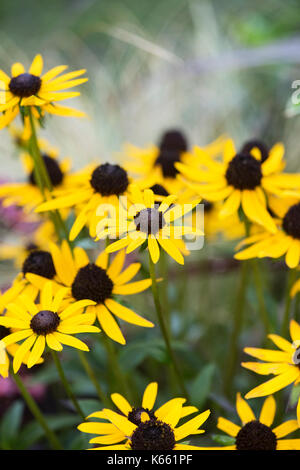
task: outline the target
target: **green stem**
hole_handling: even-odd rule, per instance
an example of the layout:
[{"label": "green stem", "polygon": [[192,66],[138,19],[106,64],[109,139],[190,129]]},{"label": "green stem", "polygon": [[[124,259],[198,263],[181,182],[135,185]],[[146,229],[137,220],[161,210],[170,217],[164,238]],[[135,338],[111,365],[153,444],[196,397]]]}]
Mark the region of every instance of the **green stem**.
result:
[{"label": "green stem", "polygon": [[85,415],[82,410],[74,394],[71,389],[64,372],[59,358],[57,352],[51,349],[51,353],[54,361],[61,380],[66,392],[66,393],[72,402],[78,414],[82,419],[84,422],[85,420]]},{"label": "green stem", "polygon": [[160,259],[161,274],[163,279],[161,285],[161,293],[162,303],[164,306],[164,310],[166,321],[166,325],[168,329],[169,332],[170,330],[170,323],[171,319],[170,308],[168,292],[168,258],[166,253],[162,249]]},{"label": "green stem", "polygon": [[292,303],[292,299],[290,294],[291,288],[294,283],[296,279],[297,274],[297,270],[295,269],[291,269],[288,274],[286,290],[285,299],[285,307],[282,321],[281,330],[281,335],[285,338],[288,334],[288,330],[290,318],[291,307]]},{"label": "green stem", "polygon": [[[36,181],[39,188],[45,200],[45,187],[51,193],[53,189],[51,181],[46,167],[39,148],[35,126],[31,108],[29,107],[27,108],[31,129],[31,135],[29,145],[29,150],[33,160],[34,164],[34,169]],[[50,216],[55,227],[56,232],[59,239],[61,240],[61,233],[64,233],[64,237],[68,242],[68,234],[64,223],[58,211],[51,211]]]},{"label": "green stem", "polygon": [[125,375],[121,369],[117,355],[114,345],[111,340],[107,337],[105,333],[104,333],[99,336],[103,342],[108,356],[109,364],[110,362],[110,367],[113,372],[115,378],[115,382],[119,385],[123,393],[128,399],[132,401],[132,395],[131,390],[127,382]]},{"label": "green stem", "polygon": [[86,373],[92,382],[97,392],[98,396],[100,400],[105,406],[109,406],[110,405],[109,401],[106,396],[102,389],[96,376],[93,369],[88,361],[86,356],[84,352],[80,350],[78,350],[78,354],[83,367]]},{"label": "green stem", "polygon": [[262,322],[263,322],[265,330],[265,334],[266,336],[273,331],[270,321],[268,312],[265,305],[264,295],[262,285],[263,285],[262,278],[257,259],[253,259],[251,262],[256,292],[259,306],[259,310]]},{"label": "green stem", "polygon": [[233,327],[230,340],[229,351],[227,356],[225,373],[224,382],[224,391],[227,396],[230,397],[232,396],[233,388],[232,384],[237,363],[238,349],[238,341],[240,333],[242,328],[243,318],[243,313],[245,305],[247,283],[249,270],[249,261],[243,261],[241,268],[240,281],[237,293],[236,299],[236,303],[235,308],[233,314]]},{"label": "green stem", "polygon": [[166,327],[163,314],[161,307],[158,291],[158,289],[155,272],[155,267],[149,252],[149,269],[152,282],[152,292],[157,314],[158,319],[160,327],[165,343],[168,354],[171,360],[176,377],[178,383],[185,397],[188,399],[188,395],[178,364],[177,364],[175,355],[171,345],[171,342],[169,336],[168,330]]},{"label": "green stem", "polygon": [[56,436],[53,432],[49,427],[45,418],[37,404],[31,395],[28,391],[25,385],[21,379],[19,375],[15,374],[11,369],[11,374],[16,384],[28,407],[33,415],[44,431],[47,438],[52,448],[56,450],[62,450],[62,446]]}]

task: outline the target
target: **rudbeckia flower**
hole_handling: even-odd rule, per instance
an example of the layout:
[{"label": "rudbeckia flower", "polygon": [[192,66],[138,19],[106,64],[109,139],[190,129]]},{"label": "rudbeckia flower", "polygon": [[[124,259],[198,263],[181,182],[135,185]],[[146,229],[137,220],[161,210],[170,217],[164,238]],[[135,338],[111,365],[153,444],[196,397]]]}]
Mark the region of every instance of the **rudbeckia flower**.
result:
[{"label": "rudbeckia flower", "polygon": [[[91,262],[85,251],[80,246],[73,249],[74,258],[66,240],[60,247],[51,243],[50,248],[56,274],[53,282],[58,286],[67,286],[66,301],[71,304],[82,299],[90,299],[94,303],[87,308],[87,313],[91,315],[91,324],[97,317],[103,331],[112,339],[122,344],[126,342],[121,330],[113,315],[126,322],[144,327],[154,327],[153,323],[145,319],[115,300],[114,295],[129,295],[141,292],[148,288],[151,284],[150,278],[134,282],[130,282],[141,268],[141,263],[132,263],[123,270],[125,259],[125,254],[124,250],[117,254],[111,263],[109,263],[108,254],[104,252],[100,253],[95,263]],[[32,274],[27,274],[27,279],[37,288],[42,288],[46,280],[42,277]]]},{"label": "rudbeckia flower", "polygon": [[[4,184],[0,186],[0,197],[3,198],[3,205],[6,206],[16,204],[23,207],[26,212],[30,212],[36,207],[44,201],[44,197],[50,198],[49,192],[45,187],[45,197],[41,192],[36,181],[32,157],[26,153],[22,155],[22,161],[27,178],[26,182]],[[40,141],[40,146],[45,166],[47,170],[52,187],[57,191],[62,191],[66,190],[70,187],[74,188],[78,181],[78,177],[77,173],[70,173],[70,158],[65,158],[59,161],[58,156],[58,152],[56,148],[52,147],[45,141]]]},{"label": "rudbeckia flower", "polygon": [[[185,264],[183,254],[185,250],[185,245],[181,237],[188,234],[203,235],[197,229],[190,226],[180,225],[174,225],[177,221],[190,211],[199,203],[199,199],[189,204],[184,205],[178,204],[173,204],[178,197],[171,195],[163,199],[159,206],[155,203],[155,199],[153,191],[148,189],[142,192],[136,185],[132,185],[129,197],[131,204],[128,209],[124,208],[120,205],[118,213],[113,217],[106,219],[99,223],[98,228],[99,231],[97,235],[98,239],[109,237],[121,237],[118,241],[111,243],[105,250],[110,253],[126,247],[126,253],[129,253],[136,249],[146,242],[153,262],[157,263],[160,256],[160,250],[159,245],[163,249],[176,261],[181,264]],[[106,225],[109,226],[100,232],[100,225]]]},{"label": "rudbeckia flower", "polygon": [[222,450],[255,451],[292,450],[300,450],[300,439],[281,439],[299,428],[296,420],[289,420],[271,429],[273,423],[276,411],[276,403],[273,396],[269,396],[264,402],[259,418],[257,419],[248,403],[242,398],[240,394],[237,394],[236,405],[236,409],[241,422],[240,426],[224,418],[219,417],[217,427],[233,438],[234,444],[222,447],[218,447],[200,448],[203,450]]},{"label": "rudbeckia flower", "polygon": [[14,63],[11,69],[11,78],[4,71],[0,70],[0,80],[5,88],[1,90],[1,99],[0,112],[4,112],[0,119],[0,129],[9,125],[20,112],[20,107],[30,106],[33,110],[34,117],[39,118],[46,112],[51,114],[80,117],[85,116],[85,114],[77,110],[61,106],[57,102],[74,97],[79,96],[80,92],[63,91],[79,85],[87,81],[87,78],[76,78],[85,73],[84,69],[60,75],[67,69],[67,66],[57,66],[42,75],[43,67],[43,60],[41,55],[36,55],[27,73],[22,63]]},{"label": "rudbeckia flower", "polygon": [[202,413],[191,419],[184,424],[177,426],[180,419],[198,411],[194,406],[183,406],[185,399],[179,398],[175,398],[170,400],[161,406],[155,412],[153,409],[157,393],[157,383],[154,382],[149,384],[145,390],[142,401],[142,407],[132,407],[124,397],[117,393],[110,395],[113,401],[119,409],[117,413],[108,409],[93,413],[87,418],[99,418],[103,422],[84,422],[77,427],[80,431],[92,434],[98,434],[98,436],[90,440],[90,444],[101,444],[94,450],[189,450],[198,449],[198,447],[178,442],[193,434],[201,434],[205,431],[198,428],[206,421],[210,414],[209,410]]},{"label": "rudbeckia flower", "polygon": [[58,351],[63,350],[63,345],[67,345],[85,351],[89,350],[88,346],[73,335],[80,333],[99,332],[99,328],[90,325],[91,315],[82,313],[83,308],[93,305],[95,302],[86,299],[76,302],[61,311],[61,307],[66,291],[65,287],[60,289],[53,296],[53,284],[49,280],[44,286],[41,292],[40,304],[35,304],[30,298],[23,294],[19,295],[15,302],[7,305],[5,316],[0,317],[0,325],[9,328],[13,328],[14,332],[3,338],[2,340],[6,347],[23,340],[22,344],[18,349],[13,360],[13,367],[15,374],[19,369],[26,354],[30,351],[27,362],[27,367],[30,368],[39,361],[45,349],[46,345],[51,349]]},{"label": "rudbeckia flower", "polygon": [[[192,156],[189,151],[189,147],[187,139],[182,131],[175,129],[170,129],[163,134],[158,146],[153,145],[146,148],[140,148],[130,144],[126,144],[124,148],[124,166],[130,174],[132,174],[137,184],[143,189],[152,189],[155,195],[160,196],[167,196],[170,194],[179,194],[184,188],[183,184],[177,177],[178,171],[175,165],[176,162],[188,163]],[[222,151],[224,142],[224,138],[221,137],[214,142],[203,148],[211,155],[215,155]]]},{"label": "rudbeckia flower", "polygon": [[277,213],[281,212],[281,215],[277,217],[276,221],[278,228],[277,233],[273,234],[265,230],[263,230],[245,239],[239,244],[237,248],[247,246],[246,248],[238,252],[234,257],[239,260],[243,260],[253,258],[261,258],[263,257],[278,258],[285,256],[285,261],[288,267],[292,269],[299,265],[300,257],[300,226],[299,222],[300,218],[300,203],[298,202],[292,205],[288,208],[281,202],[279,211],[279,205],[276,201]]},{"label": "rudbeckia flower", "polygon": [[241,207],[249,220],[263,226],[272,233],[276,233],[277,229],[275,222],[267,209],[267,195],[300,197],[300,174],[295,174],[282,173],[284,162],[284,146],[279,143],[273,146],[267,158],[263,161],[260,150],[255,146],[250,153],[236,151],[233,141],[229,139],[224,146],[223,161],[218,161],[211,158],[201,148],[195,148],[196,164],[190,166],[182,163],[176,163],[175,165],[184,177],[188,180],[186,184],[204,198],[211,202],[224,200],[220,215],[222,219],[238,212]]},{"label": "rudbeckia flower", "polygon": [[[299,366],[300,362],[300,325],[295,321],[291,319],[290,326],[290,335],[293,342],[291,343],[278,335],[272,334],[268,336],[280,350],[272,350],[248,347],[244,349],[246,353],[262,361],[261,363],[251,362],[243,362],[242,366],[259,374],[264,375],[274,374],[275,377],[260,385],[246,394],[245,398],[253,398],[270,395],[284,388],[293,383],[296,385],[300,382],[300,370]],[[299,425],[300,423],[300,400],[298,400],[297,414]]]},{"label": "rudbeckia flower", "polygon": [[[70,232],[70,240],[74,240],[86,224],[88,224],[91,238],[95,238],[97,224],[107,213],[107,206],[118,206],[119,202],[119,196],[125,195],[129,184],[127,173],[123,168],[117,165],[107,163],[96,166],[90,169],[80,176],[80,184],[75,187],[70,187],[65,191],[61,191],[57,194],[52,192],[54,199],[40,205],[35,212],[40,212],[77,206],[77,216]],[[103,207],[103,215],[97,211],[98,207]]]}]

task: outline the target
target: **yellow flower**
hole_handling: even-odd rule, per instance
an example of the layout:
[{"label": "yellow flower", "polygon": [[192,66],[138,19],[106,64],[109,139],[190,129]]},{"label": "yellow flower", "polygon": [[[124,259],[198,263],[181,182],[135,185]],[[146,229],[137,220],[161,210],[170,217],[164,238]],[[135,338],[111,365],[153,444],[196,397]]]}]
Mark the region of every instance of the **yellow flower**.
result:
[{"label": "yellow flower", "polygon": [[[291,343],[278,335],[272,334],[268,336],[280,350],[272,350],[248,347],[244,349],[246,353],[262,361],[261,363],[251,362],[243,362],[242,366],[259,374],[264,375],[272,374],[276,376],[247,393],[246,398],[253,398],[270,395],[284,388],[293,383],[296,385],[300,380],[300,351],[299,347],[300,343],[300,325],[295,321],[291,319],[290,326],[290,334],[293,342]],[[300,423],[300,400],[298,400],[297,414],[299,425]]]},{"label": "yellow flower", "polygon": [[224,201],[219,215],[222,219],[238,212],[241,207],[249,220],[263,226],[272,233],[276,233],[277,229],[275,222],[267,209],[267,196],[272,195],[300,197],[300,175],[283,173],[284,159],[284,146],[279,143],[273,146],[267,158],[263,160],[262,155],[258,148],[254,147],[250,153],[244,152],[237,153],[233,141],[229,138],[224,147],[223,161],[215,160],[208,156],[204,150],[196,147],[194,151],[196,157],[194,165],[186,165],[182,163],[176,163],[175,165],[184,177],[188,179],[187,185],[195,190],[200,195],[209,201]]},{"label": "yellow flower", "polygon": [[132,407],[122,395],[115,393],[111,395],[112,400],[118,408],[118,412],[107,409],[97,412],[91,414],[88,418],[98,418],[102,420],[101,422],[86,422],[79,425],[78,429],[83,432],[99,435],[89,441],[92,444],[101,444],[94,450],[188,450],[199,449],[196,447],[178,442],[190,435],[205,433],[199,427],[205,422],[210,414],[209,410],[202,413],[191,419],[187,422],[177,427],[180,419],[198,411],[194,406],[183,406],[186,400],[182,398],[175,398],[170,400],[161,406],[155,412],[153,409],[157,394],[157,383],[153,382],[147,386],[143,395],[142,403],[141,407]]},{"label": "yellow flower", "polygon": [[[188,150],[188,143],[186,137],[181,131],[172,129],[164,133],[158,146],[153,145],[146,148],[140,148],[130,144],[125,145],[123,153],[125,156],[124,166],[129,173],[133,175],[134,179],[141,189],[151,189],[156,196],[167,196],[170,194],[174,194],[178,195],[184,188],[182,182],[177,177],[178,171],[175,166],[176,162],[188,163],[192,156]],[[220,151],[221,153],[225,138],[221,137],[214,142],[203,148],[211,155],[217,155]]]},{"label": "yellow flower", "polygon": [[[97,223],[106,215],[108,206],[118,206],[119,202],[119,196],[126,194],[129,183],[127,172],[118,165],[114,165],[107,163],[89,168],[80,175],[77,181],[78,183],[76,187],[70,187],[65,191],[53,192],[54,199],[40,205],[35,212],[42,212],[51,210],[77,206],[77,216],[70,232],[70,240],[74,240],[88,222],[91,237],[95,239]],[[96,213],[99,206],[103,208],[103,214]]]},{"label": "yellow flower", "polygon": [[[87,308],[87,313],[91,315],[91,324],[97,317],[103,331],[112,339],[122,344],[126,342],[121,330],[113,315],[126,322],[145,327],[154,327],[153,323],[138,315],[130,309],[120,304],[114,299],[114,295],[129,295],[141,292],[148,288],[151,284],[150,278],[134,282],[130,282],[141,268],[141,263],[132,263],[123,270],[125,259],[125,254],[124,250],[117,254],[109,265],[108,253],[104,252],[100,253],[94,264],[90,261],[85,251],[80,247],[75,247],[73,251],[74,257],[66,241],[64,241],[59,249],[58,245],[51,244],[50,249],[56,273],[54,279],[55,285],[67,287],[66,298],[68,303],[72,303],[82,299],[89,299],[95,303]],[[42,288],[46,281],[43,277],[32,274],[26,274],[27,279],[37,288]]]},{"label": "yellow flower", "polygon": [[89,350],[85,343],[72,335],[79,333],[100,332],[99,328],[90,325],[91,315],[82,313],[82,309],[95,303],[90,300],[83,300],[76,302],[61,310],[62,303],[66,294],[67,289],[63,288],[59,289],[55,295],[53,295],[53,283],[47,280],[41,292],[40,304],[35,304],[30,298],[23,294],[19,295],[15,303],[11,303],[6,306],[7,311],[5,316],[0,317],[0,325],[14,329],[14,333],[8,335],[2,340],[6,346],[24,340],[14,357],[13,363],[13,367],[15,374],[19,369],[26,354],[30,351],[26,367],[30,368],[38,362],[44,352],[46,345],[51,349],[60,352],[63,348],[63,344],[85,351]]},{"label": "yellow flower", "polygon": [[[180,225],[175,225],[175,222],[189,212],[199,203],[199,199],[189,204],[184,205],[178,204],[173,204],[177,197],[173,195],[171,195],[163,199],[159,206],[155,202],[153,191],[148,189],[142,192],[136,185],[131,185],[131,190],[129,197],[131,204],[128,209],[120,204],[118,212],[110,218],[104,219],[98,226],[98,238],[117,237],[121,239],[107,246],[106,251],[110,253],[126,247],[126,253],[132,252],[146,242],[153,262],[157,263],[160,256],[160,250],[159,245],[163,249],[176,261],[181,264],[185,264],[183,255],[186,249],[182,237],[188,234],[198,234],[198,230],[190,226]],[[106,224],[108,227],[101,231],[99,227]]]},{"label": "yellow flower", "polygon": [[203,450],[216,450],[261,451],[284,450],[300,450],[300,439],[280,439],[298,429],[298,425],[297,420],[290,420],[286,421],[272,429],[271,427],[273,423],[276,411],[276,403],[272,395],[265,400],[258,420],[248,404],[238,392],[236,402],[236,409],[241,421],[242,427],[222,417],[218,419],[217,427],[233,438],[235,442],[231,445],[222,447],[218,447],[200,448]]},{"label": "yellow flower", "polygon": [[[44,197],[50,199],[50,194],[45,187],[45,196],[41,193],[36,181],[33,161],[29,153],[22,154],[22,161],[27,177],[27,181],[18,183],[8,183],[0,186],[0,197],[3,198],[3,204],[7,206],[12,204],[16,204],[23,207],[26,212],[30,212],[36,207],[44,201]],[[43,159],[48,173],[51,184],[56,191],[62,191],[66,190],[70,187],[74,188],[77,183],[78,179],[77,173],[70,173],[70,165],[71,163],[69,158],[65,158],[61,161],[58,160],[58,150],[50,146],[46,140],[39,141]]]},{"label": "yellow flower", "polygon": [[276,201],[277,213],[281,214],[276,220],[278,228],[277,233],[273,234],[265,230],[259,232],[245,239],[239,244],[237,248],[248,246],[244,249],[235,254],[235,258],[239,260],[254,258],[260,258],[264,257],[279,258],[285,255],[285,261],[288,267],[292,269],[299,265],[300,257],[300,228],[299,224],[300,212],[300,203],[296,203],[287,208],[281,203],[279,209],[278,201]]},{"label": "yellow flower", "polygon": [[0,111],[4,113],[0,118],[0,129],[9,125],[20,112],[20,107],[24,107],[29,106],[33,109],[35,118],[40,118],[45,112],[58,115],[80,117],[85,116],[85,114],[76,110],[58,105],[57,102],[63,100],[74,97],[79,96],[79,92],[62,91],[77,86],[87,81],[87,78],[76,78],[85,73],[84,69],[60,75],[68,68],[64,65],[55,67],[42,75],[43,67],[43,60],[41,55],[36,55],[27,73],[24,67],[21,63],[14,63],[11,69],[11,78],[4,71],[0,70],[0,81],[2,81],[4,87],[1,92],[0,96],[1,100]]}]

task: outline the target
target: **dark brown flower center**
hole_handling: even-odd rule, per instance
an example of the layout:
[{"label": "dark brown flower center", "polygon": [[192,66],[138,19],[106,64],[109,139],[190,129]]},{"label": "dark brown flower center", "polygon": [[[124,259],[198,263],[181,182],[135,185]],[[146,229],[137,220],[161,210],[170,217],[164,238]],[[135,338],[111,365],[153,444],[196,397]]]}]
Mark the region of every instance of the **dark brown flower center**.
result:
[{"label": "dark brown flower center", "polygon": [[206,214],[211,212],[213,208],[214,207],[212,202],[208,201],[205,199],[204,198],[201,202],[204,206],[204,213]]},{"label": "dark brown flower center", "polygon": [[173,450],[176,443],[174,433],[170,426],[162,421],[156,420],[148,420],[148,421],[140,423],[133,433],[131,439],[131,448],[134,450],[157,450],[161,451],[168,450]]},{"label": "dark brown flower center", "polygon": [[294,353],[293,356],[293,363],[299,367],[300,369],[300,347],[298,347]]},{"label": "dark brown flower center", "polygon": [[[51,182],[54,187],[58,186],[62,183],[64,176],[63,172],[62,172],[58,163],[55,159],[45,154],[42,157],[48,173]],[[29,176],[29,180],[30,184],[37,186],[37,184],[34,171],[32,171]]]},{"label": "dark brown flower center", "polygon": [[113,288],[113,282],[107,274],[105,270],[92,263],[91,263],[83,267],[79,270],[73,282],[72,287],[72,293],[73,297],[77,300],[89,299],[94,301],[99,304],[103,303],[106,299],[111,297]]},{"label": "dark brown flower center", "polygon": [[236,446],[237,450],[260,451],[266,450],[267,451],[276,450],[277,445],[277,441],[276,437],[271,428],[265,425],[258,420],[254,420],[249,422],[242,427],[238,433],[236,437]]},{"label": "dark brown flower center", "polygon": [[154,164],[160,166],[164,177],[169,178],[175,178],[178,172],[178,171],[175,167],[175,163],[180,161],[182,153],[187,151],[188,147],[186,139],[182,132],[175,130],[170,130],[164,134],[161,140],[159,147],[160,152]]},{"label": "dark brown flower center", "polygon": [[147,234],[155,234],[166,225],[166,223],[162,212],[154,208],[146,208],[137,213],[135,217],[134,216],[134,221],[136,226],[136,230],[141,231]]},{"label": "dark brown flower center", "polygon": [[150,189],[152,190],[155,195],[167,197],[169,194],[168,192],[162,185],[158,184],[154,184]]},{"label": "dark brown flower center", "polygon": [[90,183],[94,190],[103,196],[118,195],[116,196],[122,195],[126,191],[129,184],[128,176],[126,171],[118,165],[114,165],[107,163],[95,168],[92,174],[91,178]]},{"label": "dark brown flower center", "polygon": [[11,333],[10,329],[1,325],[0,326],[0,340],[1,340],[7,336]]},{"label": "dark brown flower center", "polygon": [[152,411],[151,412],[148,408],[138,407],[137,408],[133,407],[131,411],[129,412],[128,416],[128,420],[137,425],[141,424],[141,419],[142,413],[147,413],[148,417],[155,420],[157,419]]},{"label": "dark brown flower center", "polygon": [[258,139],[252,139],[246,142],[245,142],[240,152],[241,153],[243,153],[250,154],[251,150],[255,148],[259,149],[261,153],[261,162],[263,162],[268,158],[269,154],[269,149],[267,145],[262,141]]},{"label": "dark brown flower center", "polygon": [[23,73],[15,77],[11,78],[9,85],[9,88],[12,94],[22,98],[29,97],[38,93],[41,87],[42,82],[40,77],[29,73]]},{"label": "dark brown flower center", "polygon": [[300,239],[300,203],[297,203],[289,208],[283,219],[282,227],[287,234],[296,239]]},{"label": "dark brown flower center", "polygon": [[51,254],[49,252],[41,250],[37,250],[29,252],[30,253],[25,260],[23,264],[22,270],[23,274],[30,273],[36,274],[49,279],[53,279],[56,273]]},{"label": "dark brown flower center", "polygon": [[42,310],[32,317],[30,325],[32,331],[38,335],[46,335],[52,333],[56,331],[60,322],[60,319],[57,313],[49,310]]},{"label": "dark brown flower center", "polygon": [[235,189],[244,190],[252,190],[259,186],[262,178],[261,163],[252,156],[248,154],[239,153],[231,160],[229,164],[225,175],[227,180],[228,184],[233,186]]}]

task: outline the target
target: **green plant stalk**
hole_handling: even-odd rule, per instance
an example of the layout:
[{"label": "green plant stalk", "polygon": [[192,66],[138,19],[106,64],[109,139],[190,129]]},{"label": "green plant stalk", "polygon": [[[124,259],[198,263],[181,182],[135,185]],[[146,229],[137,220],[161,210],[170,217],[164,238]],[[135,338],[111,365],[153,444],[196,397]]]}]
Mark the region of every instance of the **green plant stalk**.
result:
[{"label": "green plant stalk", "polygon": [[121,387],[123,393],[128,399],[132,401],[132,395],[131,390],[128,383],[125,375],[121,369],[115,348],[112,342],[108,336],[104,333],[100,335],[100,337],[106,350],[108,356],[108,360],[117,384]]},{"label": "green plant stalk", "polygon": [[97,392],[99,399],[105,406],[109,406],[110,404],[98,381],[93,369],[86,357],[85,353],[83,351],[79,350],[78,349],[78,354],[83,367],[86,373],[93,384]]},{"label": "green plant stalk", "polygon": [[176,377],[178,383],[185,397],[185,398],[189,399],[188,394],[178,365],[176,359],[174,352],[172,348],[171,343],[169,336],[168,330],[166,327],[164,318],[159,297],[158,289],[155,272],[155,267],[149,252],[149,269],[150,275],[152,282],[152,292],[158,320],[160,327],[165,343],[168,354],[171,360]]},{"label": "green plant stalk", "polygon": [[15,375],[11,368],[11,374],[23,398],[31,412],[44,431],[47,438],[52,448],[56,450],[62,450],[63,448],[58,439],[54,433],[49,427],[45,418],[37,404],[31,395],[28,391],[24,383],[21,379],[19,375],[16,374]]},{"label": "green plant stalk", "polygon": [[290,290],[296,279],[297,274],[297,270],[295,269],[290,269],[288,274],[286,290],[285,299],[285,306],[284,311],[281,328],[281,332],[280,332],[283,337],[287,337],[289,325],[291,308],[292,304],[292,299],[290,295]]},{"label": "green plant stalk", "polygon": [[236,368],[237,362],[238,350],[238,341],[240,333],[242,328],[243,320],[243,311],[244,313],[248,277],[249,271],[249,260],[242,261],[240,280],[236,298],[236,303],[233,314],[233,327],[231,335],[229,347],[228,358],[226,361],[225,375],[224,378],[224,392],[227,397],[231,398],[233,390],[232,384]]},{"label": "green plant stalk", "polygon": [[262,285],[263,285],[261,273],[259,268],[258,259],[252,259],[251,263],[253,274],[255,287],[259,306],[259,310],[262,322],[264,324],[265,332],[265,336],[266,336],[274,331],[271,325],[268,312],[266,308],[265,303]]},{"label": "green plant stalk", "polygon": [[[45,186],[50,193],[53,189],[51,181],[49,177],[48,172],[41,154],[38,143],[34,121],[31,108],[29,107],[27,108],[30,124],[31,130],[31,134],[29,146],[29,151],[32,157],[34,164],[34,170],[37,184],[45,200]],[[56,232],[60,241],[61,239],[61,231],[64,235],[64,237],[69,243],[67,230],[60,215],[58,211],[51,211],[50,216],[55,227]]]},{"label": "green plant stalk", "polygon": [[51,353],[55,364],[59,375],[67,395],[69,397],[73,404],[78,414],[82,419],[84,422],[85,420],[85,415],[82,410],[69,384],[64,372],[59,358],[57,352],[51,349]]}]

